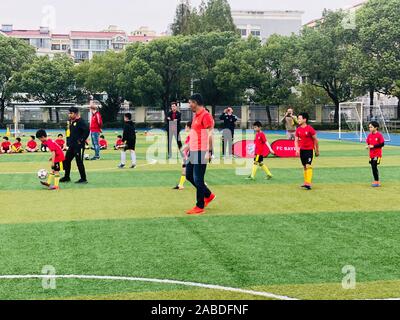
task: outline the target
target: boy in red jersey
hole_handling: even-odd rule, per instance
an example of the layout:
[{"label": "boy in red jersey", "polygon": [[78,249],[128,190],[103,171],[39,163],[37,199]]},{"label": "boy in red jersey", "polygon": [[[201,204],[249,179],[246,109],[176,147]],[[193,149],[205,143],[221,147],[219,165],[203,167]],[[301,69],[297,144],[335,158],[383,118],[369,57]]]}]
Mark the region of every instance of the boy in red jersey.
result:
[{"label": "boy in red jersey", "polygon": [[0,146],[0,153],[11,153],[11,142],[10,142],[8,137],[4,135],[3,140]]},{"label": "boy in red jersey", "polygon": [[307,113],[301,113],[298,118],[299,127],[297,128],[295,140],[296,155],[300,156],[302,164],[304,168],[304,185],[301,187],[307,190],[312,190],[312,185],[313,171],[312,164],[314,156],[314,150],[315,152],[315,156],[319,157],[320,154],[319,149],[319,143],[317,137],[316,131],[308,124],[309,116]]},{"label": "boy in red jersey", "polygon": [[122,135],[118,135],[117,138],[116,143],[115,141],[114,149],[117,150],[123,149],[125,145],[124,146],[124,142],[122,138]]},{"label": "boy in red jersey", "polygon": [[370,152],[370,162],[373,174],[375,180],[372,184],[372,187],[377,188],[381,186],[378,167],[380,165],[382,156],[382,149],[385,145],[385,140],[383,136],[379,131],[379,123],[374,121],[369,123],[369,127],[370,133],[366,140],[367,144],[367,148]]},{"label": "boy in red jersey", "polygon": [[255,143],[255,156],[254,163],[252,171],[251,176],[246,179],[255,180],[256,174],[259,167],[266,173],[268,181],[274,177],[273,176],[269,169],[263,162],[264,158],[268,156],[268,149],[273,155],[274,152],[269,143],[266,136],[262,130],[262,123],[258,121],[253,124],[256,135],[254,143]]},{"label": "boy in red jersey", "polygon": [[101,151],[102,150],[107,150],[108,146],[108,144],[107,140],[106,140],[104,135],[101,135],[99,139],[99,143]]},{"label": "boy in red jersey", "polygon": [[21,142],[21,138],[17,137],[19,138],[16,138],[16,141],[12,144],[11,149],[11,153],[22,153],[23,151],[22,143]]},{"label": "boy in red jersey", "polygon": [[26,147],[26,151],[30,153],[33,153],[38,151],[38,147],[36,142],[35,140],[35,136],[30,136],[30,140],[27,143]]},{"label": "boy in red jersey", "polygon": [[67,150],[63,134],[59,134],[57,138],[54,142],[58,145],[59,145],[62,150],[65,151]]},{"label": "boy in red jersey", "polygon": [[[59,188],[60,175],[60,171],[63,171],[63,161],[65,160],[65,156],[62,150],[59,145],[47,137],[47,134],[45,130],[40,130],[36,132],[36,137],[41,141],[43,145],[45,145],[52,154],[52,156],[50,159],[52,172],[49,176],[47,182],[41,181],[41,184],[49,188],[49,190],[58,190]],[[51,184],[54,179],[54,185]]]},{"label": "boy in red jersey", "polygon": [[[182,190],[184,189],[184,185],[186,181],[186,168],[189,156],[190,135],[189,135],[186,140],[184,145],[181,150],[182,151],[183,159],[182,169],[182,173],[179,184],[173,189],[175,190]],[[185,125],[185,130],[186,132],[190,132],[192,124],[191,120]]]}]

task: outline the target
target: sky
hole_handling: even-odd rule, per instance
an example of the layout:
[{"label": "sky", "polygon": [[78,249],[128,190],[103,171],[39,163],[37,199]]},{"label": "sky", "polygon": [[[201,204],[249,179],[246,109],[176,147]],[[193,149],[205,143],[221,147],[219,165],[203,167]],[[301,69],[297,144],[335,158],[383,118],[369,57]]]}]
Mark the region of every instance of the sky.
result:
[{"label": "sky", "polygon": [[[117,25],[121,29],[130,32],[137,29],[141,26],[148,26],[159,33],[167,30],[168,26],[173,20],[178,0],[16,0],[10,1],[0,0],[0,24],[13,24],[15,29],[37,29],[41,25],[49,25],[54,32],[67,32],[71,30],[102,30],[111,25]],[[333,9],[344,8],[361,2],[361,0],[229,0],[232,9],[261,10],[304,10],[303,23],[320,17],[324,8]],[[197,6],[202,0],[191,0],[192,4]]]}]

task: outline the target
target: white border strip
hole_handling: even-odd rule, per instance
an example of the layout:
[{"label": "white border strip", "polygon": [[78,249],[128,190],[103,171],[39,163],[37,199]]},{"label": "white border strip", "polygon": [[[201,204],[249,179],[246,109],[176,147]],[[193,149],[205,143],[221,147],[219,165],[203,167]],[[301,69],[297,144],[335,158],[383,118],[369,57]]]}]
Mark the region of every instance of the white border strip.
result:
[{"label": "white border strip", "polygon": [[1,275],[0,280],[32,279],[71,279],[94,280],[128,281],[145,282],[167,284],[181,285],[183,286],[203,288],[208,289],[224,291],[246,294],[279,300],[299,300],[285,296],[277,295],[271,293],[258,291],[249,290],[237,288],[228,287],[216,285],[205,284],[193,282],[188,282],[173,280],[163,279],[141,278],[135,277],[113,276],[106,276],[84,275]]}]

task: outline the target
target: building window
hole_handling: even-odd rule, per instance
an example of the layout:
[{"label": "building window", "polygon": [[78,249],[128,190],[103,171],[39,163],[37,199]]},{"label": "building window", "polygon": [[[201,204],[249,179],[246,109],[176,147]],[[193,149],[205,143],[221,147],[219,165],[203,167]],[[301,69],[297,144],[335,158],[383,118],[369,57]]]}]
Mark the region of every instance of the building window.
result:
[{"label": "building window", "polygon": [[240,29],[241,36],[243,37],[247,37],[247,30],[245,29]]},{"label": "building window", "polygon": [[60,44],[52,44],[51,50],[55,51],[59,51],[60,49]]},{"label": "building window", "polygon": [[62,50],[65,51],[67,51],[69,48],[69,46],[65,44],[62,45]]},{"label": "building window", "polygon": [[122,50],[124,47],[124,45],[119,43],[115,44],[113,44],[114,51],[115,50]]},{"label": "building window", "polygon": [[45,39],[39,38],[41,39],[30,39],[30,44],[35,47],[39,49],[44,48],[49,49],[51,48],[51,44],[49,39]]},{"label": "building window", "polygon": [[75,62],[81,62],[89,59],[89,52],[87,51],[76,51],[75,54]]},{"label": "building window", "polygon": [[89,40],[73,40],[73,49],[81,49],[88,50],[89,48]]},{"label": "building window", "polygon": [[259,30],[252,30],[251,33],[252,35],[257,37],[261,37],[261,31]]}]

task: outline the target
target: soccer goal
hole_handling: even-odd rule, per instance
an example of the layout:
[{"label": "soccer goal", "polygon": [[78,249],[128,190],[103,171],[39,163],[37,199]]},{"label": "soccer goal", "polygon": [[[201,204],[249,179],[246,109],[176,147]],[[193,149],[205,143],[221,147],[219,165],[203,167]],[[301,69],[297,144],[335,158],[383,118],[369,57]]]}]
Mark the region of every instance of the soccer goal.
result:
[{"label": "soccer goal", "polygon": [[366,105],[361,102],[348,102],[339,104],[339,140],[351,140],[363,142],[366,139],[368,130],[368,125],[370,121],[375,121],[379,123],[381,132],[384,136],[387,142],[391,142],[391,136],[388,129],[387,123],[387,119],[380,105]]}]

